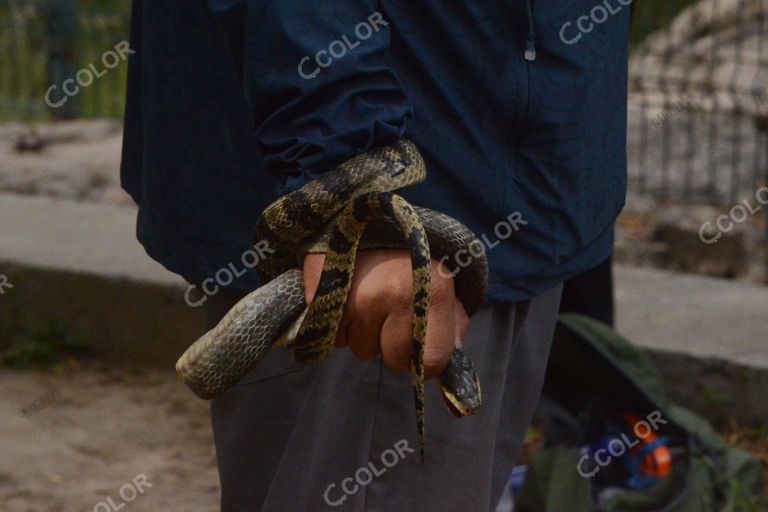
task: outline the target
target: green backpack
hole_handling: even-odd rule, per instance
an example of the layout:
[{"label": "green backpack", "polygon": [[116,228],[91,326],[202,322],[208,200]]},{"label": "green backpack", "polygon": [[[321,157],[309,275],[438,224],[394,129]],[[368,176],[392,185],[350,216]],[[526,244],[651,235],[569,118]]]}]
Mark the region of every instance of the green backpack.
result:
[{"label": "green backpack", "polygon": [[[515,512],[747,512],[768,510],[761,501],[761,467],[747,452],[729,446],[713,430],[708,422],[690,411],[669,402],[660,377],[648,357],[604,324],[583,316],[566,314],[559,321],[548,369],[540,410],[546,422],[546,446],[531,458],[520,494],[515,499]],[[599,481],[615,470],[627,471],[629,457],[620,458],[642,448],[661,454],[659,460],[666,461],[666,472],[663,476],[649,477],[641,491],[629,486],[608,488]],[[631,436],[605,437],[600,428],[608,413],[631,412],[643,420],[629,429],[642,437],[644,444]],[[600,445],[601,438],[613,440],[607,445]]]}]

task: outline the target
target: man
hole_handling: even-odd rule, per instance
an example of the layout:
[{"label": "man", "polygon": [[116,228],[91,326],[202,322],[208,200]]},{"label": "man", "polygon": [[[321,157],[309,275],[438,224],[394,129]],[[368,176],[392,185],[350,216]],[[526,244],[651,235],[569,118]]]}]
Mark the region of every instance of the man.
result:
[{"label": "man", "polygon": [[[399,374],[408,366],[411,315],[410,264],[404,252],[377,250],[361,253],[336,346],[331,358],[318,366],[298,368],[286,350],[276,349],[242,382],[212,402],[212,412],[224,511],[352,510],[357,511],[494,510],[539,397],[563,281],[606,260],[612,248],[612,223],[623,205],[625,188],[626,77],[629,7],[620,3],[609,8],[592,0],[426,0],[414,1],[313,0],[192,0],[182,3],[134,0],[122,175],[124,185],[140,206],[138,235],[150,255],[198,286],[196,304],[206,303],[209,329],[244,294],[260,285],[251,265],[243,265],[257,217],[267,204],[356,155],[406,136],[416,143],[428,164],[427,182],[402,193],[410,202],[449,214],[466,224],[483,239],[491,268],[487,304],[468,322],[444,262],[433,262],[433,290],[426,345],[427,376],[436,376],[443,368],[454,345],[461,343],[479,367],[484,403],[479,415],[457,421],[442,407],[436,386],[427,386],[427,461],[418,462],[409,377]],[[322,265],[323,255],[303,260],[308,301],[312,298]]]}]

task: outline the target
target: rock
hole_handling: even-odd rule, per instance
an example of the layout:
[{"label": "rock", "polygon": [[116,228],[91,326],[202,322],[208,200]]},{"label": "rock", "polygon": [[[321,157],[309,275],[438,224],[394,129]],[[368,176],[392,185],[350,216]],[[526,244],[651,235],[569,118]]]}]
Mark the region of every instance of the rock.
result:
[{"label": "rock", "polygon": [[[743,233],[735,231],[725,233],[716,243],[708,244],[703,241],[700,231],[707,220],[715,219],[723,213],[718,208],[707,206],[694,206],[672,205],[658,210],[654,220],[654,224],[650,231],[649,241],[658,248],[656,263],[659,268],[688,273],[704,274],[715,277],[733,278],[745,276],[749,269],[748,258]],[[714,233],[705,233],[705,240],[710,240]]]},{"label": "rock", "polygon": [[749,271],[748,258],[744,245],[743,236],[739,233],[730,233],[724,236],[715,244],[707,246],[701,240],[699,234],[700,224],[696,227],[687,223],[659,223],[654,230],[651,241],[661,244],[661,249],[657,256],[658,267],[675,271],[707,275],[715,277],[736,278],[746,275]]},{"label": "rock", "polygon": [[[132,205],[121,192],[105,194],[108,189],[119,190],[119,165],[121,153],[122,137],[119,122],[111,120],[79,120],[81,121],[44,123],[31,128],[21,124],[0,125],[0,192],[10,192],[28,195],[41,195],[77,201],[97,202],[115,200],[113,204]],[[35,143],[36,139],[45,143]]]}]

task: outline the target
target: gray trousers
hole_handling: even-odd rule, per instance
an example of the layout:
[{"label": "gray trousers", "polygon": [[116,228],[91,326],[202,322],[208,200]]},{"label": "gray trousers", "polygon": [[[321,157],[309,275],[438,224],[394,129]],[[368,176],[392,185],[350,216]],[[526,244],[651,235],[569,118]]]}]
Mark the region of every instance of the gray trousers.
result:
[{"label": "gray trousers", "polygon": [[[443,405],[436,381],[428,382],[426,394],[426,464],[419,462],[413,399],[409,375],[392,374],[380,361],[361,362],[347,349],[338,349],[321,365],[300,368],[286,349],[273,349],[249,376],[212,402],[212,418],[222,491],[222,512],[313,512],[320,511],[391,512],[441,511],[482,512],[495,510],[540,396],[561,294],[560,286],[538,297],[521,303],[484,306],[473,318],[464,347],[479,369],[484,405],[477,416],[456,420]],[[208,300],[208,327],[213,326],[240,297],[223,292]]]}]

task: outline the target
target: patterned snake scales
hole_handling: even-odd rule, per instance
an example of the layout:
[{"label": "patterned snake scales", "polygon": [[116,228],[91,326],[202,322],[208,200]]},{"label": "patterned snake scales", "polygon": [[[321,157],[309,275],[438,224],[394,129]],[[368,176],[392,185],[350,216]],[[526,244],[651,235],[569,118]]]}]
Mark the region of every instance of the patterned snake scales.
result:
[{"label": "patterned snake scales", "polygon": [[[470,230],[451,217],[423,208],[412,206],[393,191],[422,182],[426,176],[425,164],[414,144],[402,138],[394,145],[375,149],[352,159],[275,202],[265,210],[257,225],[254,240],[266,242],[273,253],[257,262],[257,268],[266,284],[243,298],[224,317],[216,327],[199,338],[178,360],[176,369],[183,382],[203,399],[214,398],[247,375],[274,345],[291,347],[296,361],[303,364],[319,363],[330,355],[350,287],[358,248],[405,248],[411,252],[414,300],[413,309],[411,367],[421,457],[424,458],[424,345],[430,297],[430,258],[442,259],[450,268],[460,250],[473,256],[468,266],[452,268],[456,293],[470,316],[480,307],[487,284],[488,268],[482,245]],[[474,415],[481,403],[479,379],[471,361],[460,349],[455,349],[449,364],[440,376],[441,393],[447,406],[455,416]],[[305,301],[302,272],[297,266],[301,252],[326,252],[326,259],[316,294],[309,308]]]}]

